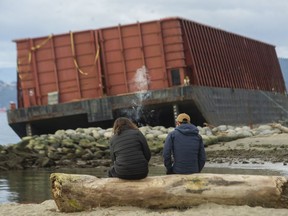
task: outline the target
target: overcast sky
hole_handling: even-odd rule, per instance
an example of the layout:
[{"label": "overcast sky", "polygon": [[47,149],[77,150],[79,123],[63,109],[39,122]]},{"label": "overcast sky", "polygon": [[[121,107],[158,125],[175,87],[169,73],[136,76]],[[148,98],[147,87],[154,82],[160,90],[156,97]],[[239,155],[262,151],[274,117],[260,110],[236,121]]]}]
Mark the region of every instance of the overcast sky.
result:
[{"label": "overcast sky", "polygon": [[276,46],[276,50],[278,57],[288,58],[288,30],[287,26],[288,14],[288,0],[144,0],[140,1],[136,0],[0,0],[0,80],[7,81],[16,80],[16,47],[12,40],[16,39],[40,37],[52,34],[67,33],[70,31],[78,31],[113,26],[120,24],[127,24],[169,17],[181,17],[204,24],[268,43]]}]

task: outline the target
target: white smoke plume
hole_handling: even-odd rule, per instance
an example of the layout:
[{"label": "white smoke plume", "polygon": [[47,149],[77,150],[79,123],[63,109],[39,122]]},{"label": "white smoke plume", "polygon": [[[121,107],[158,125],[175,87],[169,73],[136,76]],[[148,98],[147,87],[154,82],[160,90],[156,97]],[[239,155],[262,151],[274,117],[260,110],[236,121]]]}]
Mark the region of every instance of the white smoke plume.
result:
[{"label": "white smoke plume", "polygon": [[147,91],[149,89],[150,77],[148,73],[148,70],[144,64],[142,67],[137,69],[134,78],[134,82],[138,91]]}]

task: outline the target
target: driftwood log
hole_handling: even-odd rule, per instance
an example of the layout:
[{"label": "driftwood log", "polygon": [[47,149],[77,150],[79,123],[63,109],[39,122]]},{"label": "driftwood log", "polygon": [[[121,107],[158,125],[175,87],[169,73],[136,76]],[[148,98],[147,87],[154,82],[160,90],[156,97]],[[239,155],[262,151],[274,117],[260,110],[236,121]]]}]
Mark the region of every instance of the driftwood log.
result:
[{"label": "driftwood log", "polygon": [[96,207],[125,206],[134,206],[150,208],[173,208],[171,207],[183,208],[195,206],[208,202],[212,203],[228,205],[242,205],[257,206],[277,208],[288,208],[288,188],[287,177],[281,176],[238,175],[222,174],[204,174],[182,175],[173,175],[148,177],[142,180],[123,180],[116,178],[98,178],[94,176],[57,173],[52,173],[50,177],[52,194],[57,206],[61,212],[72,212],[90,210]]},{"label": "driftwood log", "polygon": [[280,124],[278,124],[274,123],[276,124],[271,124],[272,127],[275,128],[279,129],[281,132],[288,133],[288,127],[283,126]]}]

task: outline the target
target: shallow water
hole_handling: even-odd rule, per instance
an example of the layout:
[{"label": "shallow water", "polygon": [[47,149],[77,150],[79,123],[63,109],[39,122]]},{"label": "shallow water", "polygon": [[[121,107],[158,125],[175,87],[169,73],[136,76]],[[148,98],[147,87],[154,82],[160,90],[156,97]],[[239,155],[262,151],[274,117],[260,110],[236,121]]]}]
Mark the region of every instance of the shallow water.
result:
[{"label": "shallow water", "polygon": [[223,174],[234,174],[255,175],[268,175],[273,176],[271,175],[278,176],[288,176],[288,167],[287,165],[283,165],[283,163],[274,163],[266,162],[268,163],[258,164],[240,164],[242,163],[236,164],[230,164],[226,163],[218,164],[207,164],[206,163],[204,172],[207,172]]},{"label": "shallow water", "polygon": [[[107,168],[82,168],[72,169],[64,168],[62,169],[46,169],[28,170],[6,171],[0,173],[0,203],[7,203],[11,202],[22,203],[39,203],[52,198],[50,192],[50,183],[49,178],[51,173],[59,172],[64,173],[93,175],[99,177],[106,177]],[[260,165],[254,164],[206,164],[203,173],[233,174],[256,175],[261,175],[288,176],[288,166],[284,166],[283,164],[277,164],[268,163]],[[165,171],[163,166],[150,167],[150,176],[161,175],[165,175]]]}]

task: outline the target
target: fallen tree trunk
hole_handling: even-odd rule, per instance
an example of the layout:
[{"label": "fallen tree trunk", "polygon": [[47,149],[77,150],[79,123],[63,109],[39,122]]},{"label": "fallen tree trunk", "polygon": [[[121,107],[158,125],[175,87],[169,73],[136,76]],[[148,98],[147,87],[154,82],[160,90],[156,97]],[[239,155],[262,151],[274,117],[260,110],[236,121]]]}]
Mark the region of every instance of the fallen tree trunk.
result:
[{"label": "fallen tree trunk", "polygon": [[271,124],[272,127],[275,128],[279,129],[281,132],[288,133],[288,127],[283,126],[280,124]]},{"label": "fallen tree trunk", "polygon": [[182,208],[194,206],[209,202],[218,204],[231,205],[240,205],[259,206],[277,208],[288,208],[288,188],[287,177],[281,176],[234,175],[222,174],[204,174],[182,175],[173,175],[148,177],[142,180],[123,180],[116,178],[98,178],[94,176],[57,173],[53,173],[50,177],[52,189],[52,195],[60,211],[65,212],[72,212],[88,210],[96,207],[123,206],[134,206],[152,208],[169,208],[173,207]]}]

